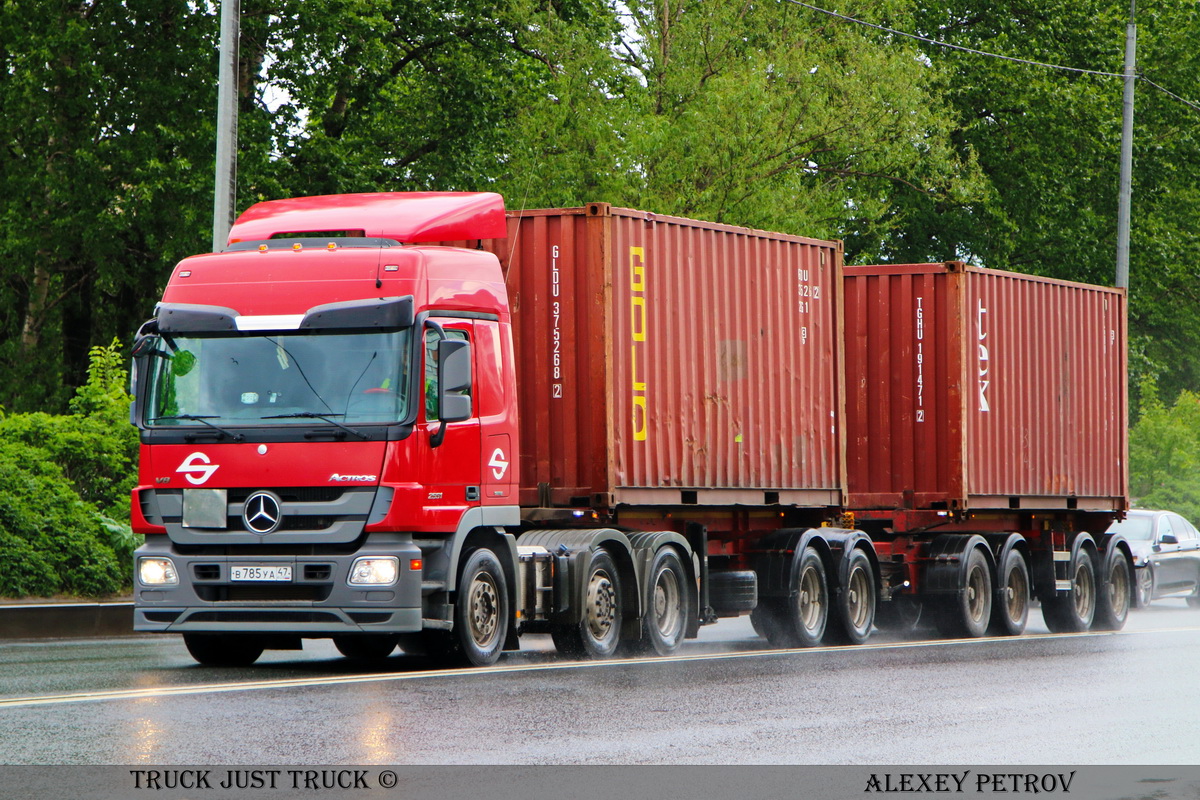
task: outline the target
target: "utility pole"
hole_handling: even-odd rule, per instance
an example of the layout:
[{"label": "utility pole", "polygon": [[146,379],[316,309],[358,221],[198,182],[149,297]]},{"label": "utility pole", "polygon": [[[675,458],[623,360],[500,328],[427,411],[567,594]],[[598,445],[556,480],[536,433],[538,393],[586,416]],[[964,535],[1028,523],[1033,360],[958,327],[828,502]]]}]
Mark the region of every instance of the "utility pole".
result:
[{"label": "utility pole", "polygon": [[236,198],[236,155],[238,122],[237,103],[237,74],[240,19],[240,0],[221,0],[221,30],[219,60],[216,159],[214,192],[212,249],[216,253],[224,248],[233,221]]},{"label": "utility pole", "polygon": [[1126,31],[1124,82],[1123,122],[1121,143],[1116,270],[1116,287],[1129,288],[1129,255],[1133,128],[1136,49],[1136,27],[1134,19],[1137,0],[1131,0],[1130,13]]}]

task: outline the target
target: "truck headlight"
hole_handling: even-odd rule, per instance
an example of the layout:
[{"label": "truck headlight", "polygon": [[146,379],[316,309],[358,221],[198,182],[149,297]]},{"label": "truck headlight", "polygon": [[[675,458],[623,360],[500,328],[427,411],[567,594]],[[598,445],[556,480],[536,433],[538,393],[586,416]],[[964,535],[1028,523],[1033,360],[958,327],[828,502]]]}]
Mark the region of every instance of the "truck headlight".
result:
[{"label": "truck headlight", "polygon": [[348,581],[350,585],[388,585],[396,582],[399,568],[398,557],[365,557],[357,559],[353,562]]},{"label": "truck headlight", "polygon": [[178,575],[172,561],[167,558],[151,558],[147,557],[138,559],[138,574],[140,582],[144,585],[152,586],[167,585],[177,585],[179,581]]}]

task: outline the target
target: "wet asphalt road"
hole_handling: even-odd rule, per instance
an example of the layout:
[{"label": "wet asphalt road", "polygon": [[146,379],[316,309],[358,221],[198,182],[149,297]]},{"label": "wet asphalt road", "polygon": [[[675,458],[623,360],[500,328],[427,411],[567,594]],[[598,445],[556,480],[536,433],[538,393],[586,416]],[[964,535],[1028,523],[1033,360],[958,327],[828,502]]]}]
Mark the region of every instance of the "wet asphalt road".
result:
[{"label": "wet asphalt road", "polygon": [[877,634],[866,647],[767,652],[744,620],[724,620],[684,647],[679,658],[580,664],[557,659],[545,637],[527,637],[526,652],[506,656],[497,668],[435,672],[420,658],[396,655],[379,667],[342,660],[329,642],[307,642],[303,652],[269,652],[252,669],[218,670],[194,665],[178,637],[0,642],[0,764],[560,764],[1200,764],[1200,613],[1170,599],[1133,614],[1122,633],[1049,637],[1035,610],[1025,638],[944,643],[895,640]]}]

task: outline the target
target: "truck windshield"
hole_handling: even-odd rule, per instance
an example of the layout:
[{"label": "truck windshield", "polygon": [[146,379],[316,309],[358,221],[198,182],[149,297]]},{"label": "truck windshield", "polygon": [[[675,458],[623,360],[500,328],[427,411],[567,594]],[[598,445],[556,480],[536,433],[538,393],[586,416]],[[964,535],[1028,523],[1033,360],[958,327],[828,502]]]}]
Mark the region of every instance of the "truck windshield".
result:
[{"label": "truck windshield", "polygon": [[156,427],[201,426],[259,426],[296,424],[299,419],[326,417],[337,424],[393,423],[408,416],[409,329],[390,332],[320,334],[311,332],[230,337],[161,336],[150,353],[145,424]]}]

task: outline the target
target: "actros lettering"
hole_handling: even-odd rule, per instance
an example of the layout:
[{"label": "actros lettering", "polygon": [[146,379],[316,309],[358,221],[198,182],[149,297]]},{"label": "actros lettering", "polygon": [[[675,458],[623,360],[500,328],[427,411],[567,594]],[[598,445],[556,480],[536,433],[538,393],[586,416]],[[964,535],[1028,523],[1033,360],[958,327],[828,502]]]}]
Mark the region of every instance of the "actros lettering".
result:
[{"label": "actros lettering", "polygon": [[646,266],[644,258],[644,247],[630,247],[630,259],[631,281],[630,287],[631,317],[631,356],[630,371],[632,383],[632,433],[634,441],[647,441],[648,434],[647,383],[643,376],[639,379],[638,362],[639,350],[644,357],[647,338],[646,279]]}]

